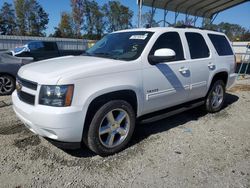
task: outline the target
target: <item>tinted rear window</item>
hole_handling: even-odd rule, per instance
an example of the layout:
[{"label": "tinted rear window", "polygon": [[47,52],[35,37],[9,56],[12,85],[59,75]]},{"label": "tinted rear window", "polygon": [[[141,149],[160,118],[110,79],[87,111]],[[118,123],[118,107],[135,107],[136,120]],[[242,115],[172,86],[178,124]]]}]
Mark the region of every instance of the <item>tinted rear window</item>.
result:
[{"label": "tinted rear window", "polygon": [[221,35],[212,34],[208,34],[208,35],[216,50],[219,55],[220,56],[233,55],[233,52],[229,43],[225,36]]},{"label": "tinted rear window", "polygon": [[202,35],[198,33],[188,32],[186,33],[185,33],[187,40],[190,52],[191,58],[192,59],[204,58],[209,57],[209,50],[207,45]]}]

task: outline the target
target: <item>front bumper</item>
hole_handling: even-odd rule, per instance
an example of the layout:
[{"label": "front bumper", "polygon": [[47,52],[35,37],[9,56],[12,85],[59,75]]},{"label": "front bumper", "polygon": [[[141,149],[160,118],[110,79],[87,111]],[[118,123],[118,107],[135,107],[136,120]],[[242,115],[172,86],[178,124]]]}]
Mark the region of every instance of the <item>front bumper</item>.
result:
[{"label": "front bumper", "polygon": [[16,91],[12,94],[13,108],[16,114],[29,130],[43,137],[46,137],[53,140],[63,142],[82,142],[82,137],[84,122],[84,118],[85,116],[82,110],[82,108],[73,106],[69,107],[52,107],[41,105],[35,105],[35,106],[27,104],[21,101],[18,97]]}]

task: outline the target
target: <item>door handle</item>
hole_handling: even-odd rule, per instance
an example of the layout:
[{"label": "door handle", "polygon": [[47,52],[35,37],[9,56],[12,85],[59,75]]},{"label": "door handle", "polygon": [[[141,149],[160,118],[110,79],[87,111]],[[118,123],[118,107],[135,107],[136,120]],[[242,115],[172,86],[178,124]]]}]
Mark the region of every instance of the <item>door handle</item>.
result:
[{"label": "door handle", "polygon": [[179,72],[183,73],[181,74],[186,74],[189,69],[185,67],[181,67],[179,70]]},{"label": "door handle", "polygon": [[215,68],[215,64],[214,64],[210,62],[208,65],[209,70],[210,69],[214,69]]}]

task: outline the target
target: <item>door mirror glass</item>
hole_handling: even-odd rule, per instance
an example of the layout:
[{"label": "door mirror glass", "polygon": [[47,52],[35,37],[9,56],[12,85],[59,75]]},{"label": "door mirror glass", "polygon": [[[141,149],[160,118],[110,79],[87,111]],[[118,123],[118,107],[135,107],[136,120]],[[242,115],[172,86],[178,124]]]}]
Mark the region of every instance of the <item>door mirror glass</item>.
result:
[{"label": "door mirror glass", "polygon": [[154,53],[154,55],[150,55],[149,54],[148,59],[151,64],[154,64],[166,62],[174,60],[176,56],[176,54],[174,50],[167,48],[163,48],[156,50]]}]

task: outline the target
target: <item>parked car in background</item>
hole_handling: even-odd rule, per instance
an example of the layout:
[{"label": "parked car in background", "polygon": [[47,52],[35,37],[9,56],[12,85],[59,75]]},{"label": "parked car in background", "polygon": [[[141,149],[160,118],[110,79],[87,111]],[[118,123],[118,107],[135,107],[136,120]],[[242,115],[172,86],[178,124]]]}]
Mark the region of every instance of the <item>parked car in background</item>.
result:
[{"label": "parked car in background", "polygon": [[20,58],[18,57],[14,57],[5,52],[1,52],[0,55],[0,95],[8,95],[12,93],[14,91],[16,83],[16,77],[17,73],[21,66],[33,62],[33,58],[31,57]]},{"label": "parked car in background", "polygon": [[16,49],[11,50],[12,55],[18,57],[30,57],[34,58],[34,61],[37,61],[51,58],[63,56],[72,55],[79,55],[83,53],[83,51],[81,50],[59,50],[58,46],[56,42],[40,41],[32,41],[23,46],[19,47],[14,48]]},{"label": "parked car in background", "polygon": [[7,52],[1,52],[0,55],[0,95],[8,95],[12,93],[14,91],[16,83],[16,76],[18,71],[20,67],[28,63],[62,56],[75,55],[79,55],[83,53],[83,51],[81,50],[59,50],[56,42],[38,41],[32,41],[34,42],[30,42],[25,45],[20,47],[16,47],[16,48]]}]

